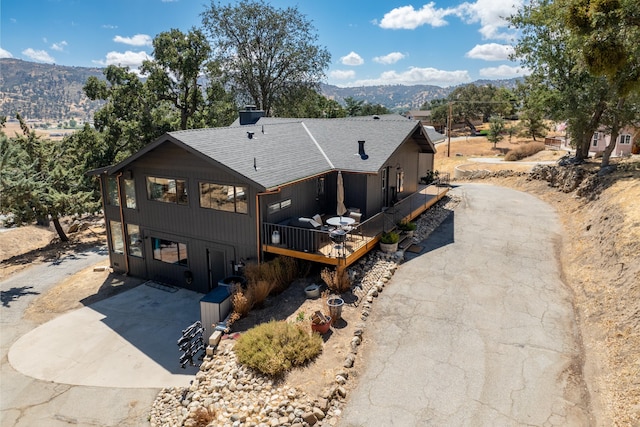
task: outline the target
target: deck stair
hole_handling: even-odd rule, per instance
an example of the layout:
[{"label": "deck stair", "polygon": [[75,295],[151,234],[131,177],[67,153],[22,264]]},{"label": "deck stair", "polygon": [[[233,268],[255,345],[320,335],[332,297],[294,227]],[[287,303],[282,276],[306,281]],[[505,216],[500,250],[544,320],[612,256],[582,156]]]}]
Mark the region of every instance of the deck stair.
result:
[{"label": "deck stair", "polygon": [[413,244],[413,236],[408,236],[407,233],[401,233],[400,235],[400,239],[398,243],[398,246],[399,250],[405,250]]}]

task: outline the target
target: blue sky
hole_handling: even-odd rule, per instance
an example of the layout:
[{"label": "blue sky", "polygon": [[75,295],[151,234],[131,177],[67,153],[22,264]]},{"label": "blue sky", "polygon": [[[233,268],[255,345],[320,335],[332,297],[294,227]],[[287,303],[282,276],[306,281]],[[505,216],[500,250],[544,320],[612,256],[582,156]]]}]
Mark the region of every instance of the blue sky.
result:
[{"label": "blue sky", "polygon": [[[316,29],[319,43],[327,48],[333,58],[327,73],[327,83],[342,86],[405,84],[430,84],[446,87],[481,79],[497,79],[517,77],[527,73],[515,63],[507,60],[516,36],[502,18],[511,14],[527,0],[477,0],[473,2],[442,0],[414,3],[392,0],[272,0],[270,4],[278,8],[294,6],[311,21]],[[30,0],[2,0],[0,7],[0,56],[69,66],[102,67],[112,64],[126,65],[135,70],[152,52],[151,40],[159,33],[176,27],[185,32],[192,28],[201,26],[201,15],[211,0]]]}]

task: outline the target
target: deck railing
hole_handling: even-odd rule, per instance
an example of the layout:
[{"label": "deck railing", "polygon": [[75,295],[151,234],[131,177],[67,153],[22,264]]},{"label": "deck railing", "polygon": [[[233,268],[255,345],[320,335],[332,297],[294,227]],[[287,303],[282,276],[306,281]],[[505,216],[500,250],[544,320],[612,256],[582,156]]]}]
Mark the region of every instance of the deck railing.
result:
[{"label": "deck railing", "polygon": [[[384,232],[393,230],[400,221],[405,219],[412,220],[423,212],[434,202],[434,198],[438,198],[448,190],[436,185],[423,186],[416,192],[399,201],[392,206],[364,221],[357,226],[350,229],[348,239],[346,257],[351,253],[357,253],[365,246],[374,246],[377,242],[380,235]],[[263,246],[308,254],[315,254],[328,258],[334,258],[336,254],[325,249],[333,247],[333,243],[330,237],[330,228],[324,227],[317,229],[310,229],[270,223],[263,223],[261,241]]]}]

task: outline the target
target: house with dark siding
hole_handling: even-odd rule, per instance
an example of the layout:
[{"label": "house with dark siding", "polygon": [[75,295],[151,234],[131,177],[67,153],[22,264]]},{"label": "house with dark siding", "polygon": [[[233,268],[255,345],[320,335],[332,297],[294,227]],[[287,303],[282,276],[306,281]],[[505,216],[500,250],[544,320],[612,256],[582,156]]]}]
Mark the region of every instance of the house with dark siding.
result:
[{"label": "house with dark siding", "polygon": [[[400,219],[412,219],[444,195],[444,191],[432,191],[419,180],[433,169],[435,147],[421,123],[396,115],[332,119],[290,119],[261,117],[260,113],[251,111],[230,127],[168,132],[119,164],[92,171],[100,179],[107,230],[110,263],[114,271],[162,282],[205,293],[215,287],[221,279],[236,274],[244,263],[260,261],[274,255],[285,255],[344,268],[375,247],[382,232],[394,228]],[[359,212],[359,221],[345,232],[346,238],[337,245],[326,219],[337,216],[338,174],[342,177],[344,204],[349,211]]]}]

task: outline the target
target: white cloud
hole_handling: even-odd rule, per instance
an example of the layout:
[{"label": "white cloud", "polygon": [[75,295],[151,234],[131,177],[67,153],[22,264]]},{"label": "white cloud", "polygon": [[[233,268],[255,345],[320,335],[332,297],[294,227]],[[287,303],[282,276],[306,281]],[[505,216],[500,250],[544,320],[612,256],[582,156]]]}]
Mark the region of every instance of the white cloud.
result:
[{"label": "white cloud", "polygon": [[51,49],[58,51],[64,51],[64,48],[69,44],[65,41],[61,41],[61,42],[52,44]]},{"label": "white cloud", "polygon": [[339,80],[346,80],[355,78],[356,74],[354,70],[334,70],[329,73],[329,77]]},{"label": "white cloud", "polygon": [[13,58],[13,55],[8,51],[0,47],[0,58]]},{"label": "white cloud", "polygon": [[129,68],[134,71],[138,69],[142,65],[142,61],[153,58],[143,51],[137,52],[128,51],[124,52],[117,52],[113,51],[106,54],[106,58],[103,60],[93,62],[101,66],[116,65]]},{"label": "white cloud", "polygon": [[447,25],[447,21],[444,20],[445,17],[454,13],[453,9],[442,9],[436,8],[434,2],[429,2],[416,11],[412,5],[395,8],[386,13],[378,25],[384,29],[414,29],[423,25],[430,25],[433,27],[438,27]]},{"label": "white cloud", "polygon": [[54,63],[55,59],[49,55],[46,51],[42,50],[37,51],[31,48],[28,48],[24,50],[23,49],[22,54],[31,59],[35,61],[49,63]]},{"label": "white cloud", "polygon": [[340,60],[343,65],[358,66],[364,64],[364,61],[361,56],[356,53],[352,51],[347,55],[340,58]]},{"label": "white cloud", "polygon": [[449,86],[469,82],[471,79],[468,72],[463,70],[449,71],[428,68],[410,67],[408,70],[403,72],[389,71],[382,73],[379,78],[375,79],[359,80],[353,83],[356,86],[382,85],[393,85],[397,84],[410,85],[425,84],[443,86]]},{"label": "white cloud", "polygon": [[405,54],[398,52],[393,52],[384,56],[380,56],[376,57],[373,58],[373,61],[382,64],[393,64],[405,58]]},{"label": "white cloud", "polygon": [[480,23],[479,31],[484,39],[500,39],[508,40],[513,37],[513,33],[502,31],[509,26],[505,18],[517,12],[525,0],[478,0],[472,3],[465,2],[454,8],[436,8],[434,1],[424,5],[419,9],[414,9],[412,5],[399,7],[387,12],[379,23],[374,21],[374,23],[385,29],[407,29],[412,30],[424,25],[435,27],[445,26],[449,23],[444,19],[449,16],[457,16],[468,24]]},{"label": "white cloud", "polygon": [[104,24],[103,23],[102,28],[107,29],[116,29],[119,27],[116,25],[108,24]]},{"label": "white cloud", "polygon": [[485,78],[498,79],[508,79],[516,77],[523,77],[531,73],[529,69],[519,66],[515,66],[501,65],[497,67],[491,67],[480,69],[479,72],[480,76]]},{"label": "white cloud", "polygon": [[508,60],[510,55],[514,52],[513,46],[494,43],[488,43],[490,44],[477,45],[465,54],[466,57],[476,59],[480,59],[488,61],[497,61]]},{"label": "white cloud", "polygon": [[508,22],[504,19],[517,12],[517,11],[523,4],[523,0],[478,0],[474,3],[464,3],[456,8],[456,14],[468,24],[475,23],[480,23],[481,27],[479,31],[484,39],[501,39],[508,40],[512,38],[512,34],[507,32],[501,32],[502,29],[508,27]]},{"label": "white cloud", "polygon": [[152,39],[149,35],[143,34],[137,34],[132,37],[125,37],[116,35],[113,40],[114,42],[121,43],[133,46],[148,46],[152,45]]}]

